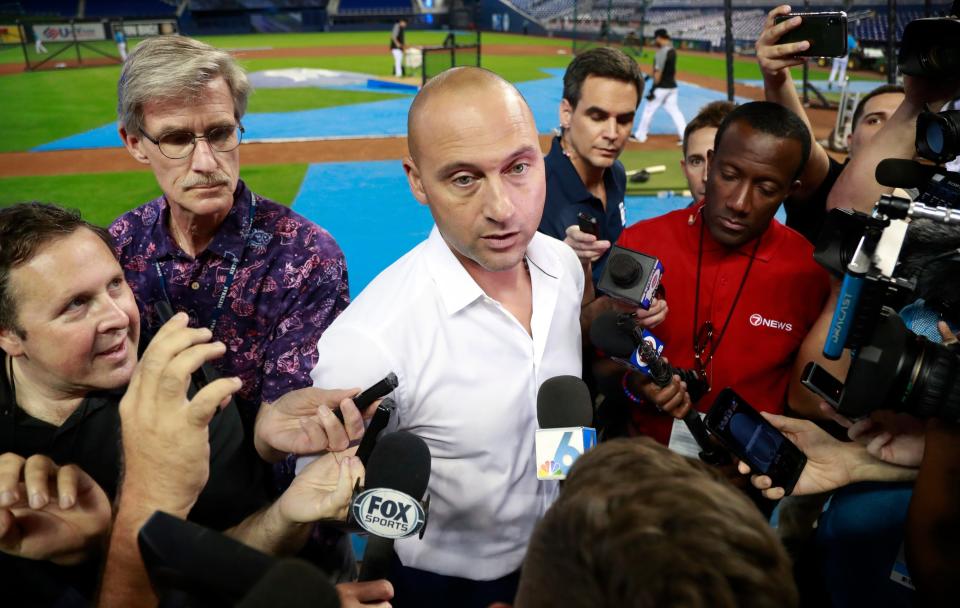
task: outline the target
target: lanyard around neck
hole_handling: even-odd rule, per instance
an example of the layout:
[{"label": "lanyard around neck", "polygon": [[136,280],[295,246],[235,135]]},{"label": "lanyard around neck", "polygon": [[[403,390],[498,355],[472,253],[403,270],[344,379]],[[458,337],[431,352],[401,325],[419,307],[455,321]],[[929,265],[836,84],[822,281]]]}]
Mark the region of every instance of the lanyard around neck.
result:
[{"label": "lanyard around neck", "polygon": [[[233,282],[239,265],[243,259],[252,234],[252,229],[257,203],[256,198],[251,190],[248,220],[244,228],[244,244],[239,256],[234,256],[217,303],[211,315],[209,328],[213,333],[221,315],[226,297]],[[158,259],[153,259],[163,297],[173,309],[166,287],[166,282]],[[170,221],[174,221],[171,214]]]},{"label": "lanyard around neck", "polygon": [[693,320],[693,336],[695,357],[699,359],[701,354],[698,350],[709,348],[709,352],[706,360],[707,364],[711,361],[723,338],[741,295],[760,246],[763,235],[758,236],[743,276],[723,325],[715,341],[710,339],[708,345],[697,344],[700,332],[699,323],[699,309],[700,283],[704,242],[705,224],[706,218],[701,215],[700,219],[701,223],[697,262],[695,294],[695,306]]}]

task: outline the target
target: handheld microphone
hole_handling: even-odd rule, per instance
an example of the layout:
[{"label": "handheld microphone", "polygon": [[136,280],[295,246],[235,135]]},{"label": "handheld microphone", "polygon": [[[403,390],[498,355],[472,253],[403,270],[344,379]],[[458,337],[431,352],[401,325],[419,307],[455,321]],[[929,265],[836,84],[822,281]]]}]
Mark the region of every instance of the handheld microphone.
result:
[{"label": "handheld microphone", "polygon": [[539,428],[535,435],[537,476],[541,480],[561,480],[566,478],[570,468],[579,456],[596,445],[596,430],[590,427],[593,417],[592,401],[587,386],[580,378],[573,376],[557,376],[544,381],[537,394],[537,415]]},{"label": "handheld microphone", "polygon": [[351,509],[352,520],[370,535],[360,569],[359,581],[366,581],[386,578],[392,561],[394,540],[418,534],[422,537],[425,530],[429,508],[429,498],[420,502],[426,492],[431,470],[431,455],[428,447],[422,439],[404,430],[382,436],[371,454],[365,477],[365,489],[353,498]]},{"label": "handheld microphone", "polygon": [[[590,336],[593,344],[625,366],[649,376],[656,385],[662,387],[669,385],[673,375],[679,375],[687,385],[687,391],[694,403],[706,392],[706,387],[695,371],[673,368],[660,357],[663,346],[648,330],[638,328],[629,315],[608,311],[598,316],[591,325]],[[691,407],[682,420],[701,450],[699,457],[707,463],[724,464],[729,461],[728,456],[711,440],[707,429],[695,408]]]}]

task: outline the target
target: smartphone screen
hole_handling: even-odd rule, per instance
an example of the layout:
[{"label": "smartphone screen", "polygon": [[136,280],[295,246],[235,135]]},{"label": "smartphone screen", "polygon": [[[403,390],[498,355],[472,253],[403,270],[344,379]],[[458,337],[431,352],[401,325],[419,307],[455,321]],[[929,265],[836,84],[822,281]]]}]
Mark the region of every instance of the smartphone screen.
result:
[{"label": "smartphone screen", "polygon": [[726,387],[719,395],[705,418],[706,425],[728,449],[749,465],[754,472],[771,477],[775,486],[783,487],[787,495],[791,492],[806,462],[806,458],[801,451],[778,430],[769,423],[752,407],[731,389]]},{"label": "smartphone screen", "polygon": [[794,13],[787,15],[780,15],[775,18],[775,22],[779,23],[797,16],[801,17],[801,22],[799,26],[781,36],[777,44],[793,43],[805,40],[810,41],[810,47],[805,51],[796,54],[800,56],[821,57],[843,57],[847,55],[847,16],[845,12],[827,12],[825,13]]},{"label": "smartphone screen", "polygon": [[822,398],[834,408],[838,408],[842,395],[844,384],[827,371],[814,362],[809,362],[805,367],[801,379],[801,383],[807,388]]}]

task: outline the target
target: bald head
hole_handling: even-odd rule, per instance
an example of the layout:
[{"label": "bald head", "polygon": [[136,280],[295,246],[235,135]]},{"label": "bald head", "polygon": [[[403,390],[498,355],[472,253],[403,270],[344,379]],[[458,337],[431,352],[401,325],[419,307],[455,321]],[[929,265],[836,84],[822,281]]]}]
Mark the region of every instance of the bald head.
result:
[{"label": "bald head", "polygon": [[522,272],[522,260],[541,220],[546,188],[544,164],[535,123],[529,107],[514,87],[491,72],[476,68],[455,68],[447,71],[429,81],[413,102],[408,117],[408,145],[411,153],[402,161],[412,193],[419,203],[429,206],[441,236],[467,271],[477,282],[501,272]]},{"label": "bald head", "polygon": [[496,99],[534,125],[532,113],[523,97],[513,85],[498,75],[486,69],[475,67],[456,67],[447,70],[429,80],[423,87],[415,98],[408,113],[408,147],[414,160],[418,159],[423,142],[432,129],[432,124],[441,116],[447,117],[458,110],[467,111],[481,99]]}]

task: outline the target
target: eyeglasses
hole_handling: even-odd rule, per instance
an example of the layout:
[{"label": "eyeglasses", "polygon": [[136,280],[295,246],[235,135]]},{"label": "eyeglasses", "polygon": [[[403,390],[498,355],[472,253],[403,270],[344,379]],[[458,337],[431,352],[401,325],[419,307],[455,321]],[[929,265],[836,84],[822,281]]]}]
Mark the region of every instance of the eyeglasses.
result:
[{"label": "eyeglasses", "polygon": [[191,155],[195,148],[197,140],[204,139],[215,152],[228,152],[237,148],[240,144],[245,130],[241,124],[233,126],[214,127],[201,136],[197,136],[193,133],[188,131],[177,131],[166,133],[155,139],[142,130],[140,132],[148,140],[157,145],[162,154],[168,158],[175,160],[183,159]]},{"label": "eyeglasses", "polygon": [[703,380],[707,387],[707,392],[709,392],[709,379],[707,373],[707,366],[711,362],[714,350],[714,345],[713,341],[714,333],[714,328],[711,321],[706,321],[697,332],[694,338],[694,364],[697,375]]}]

